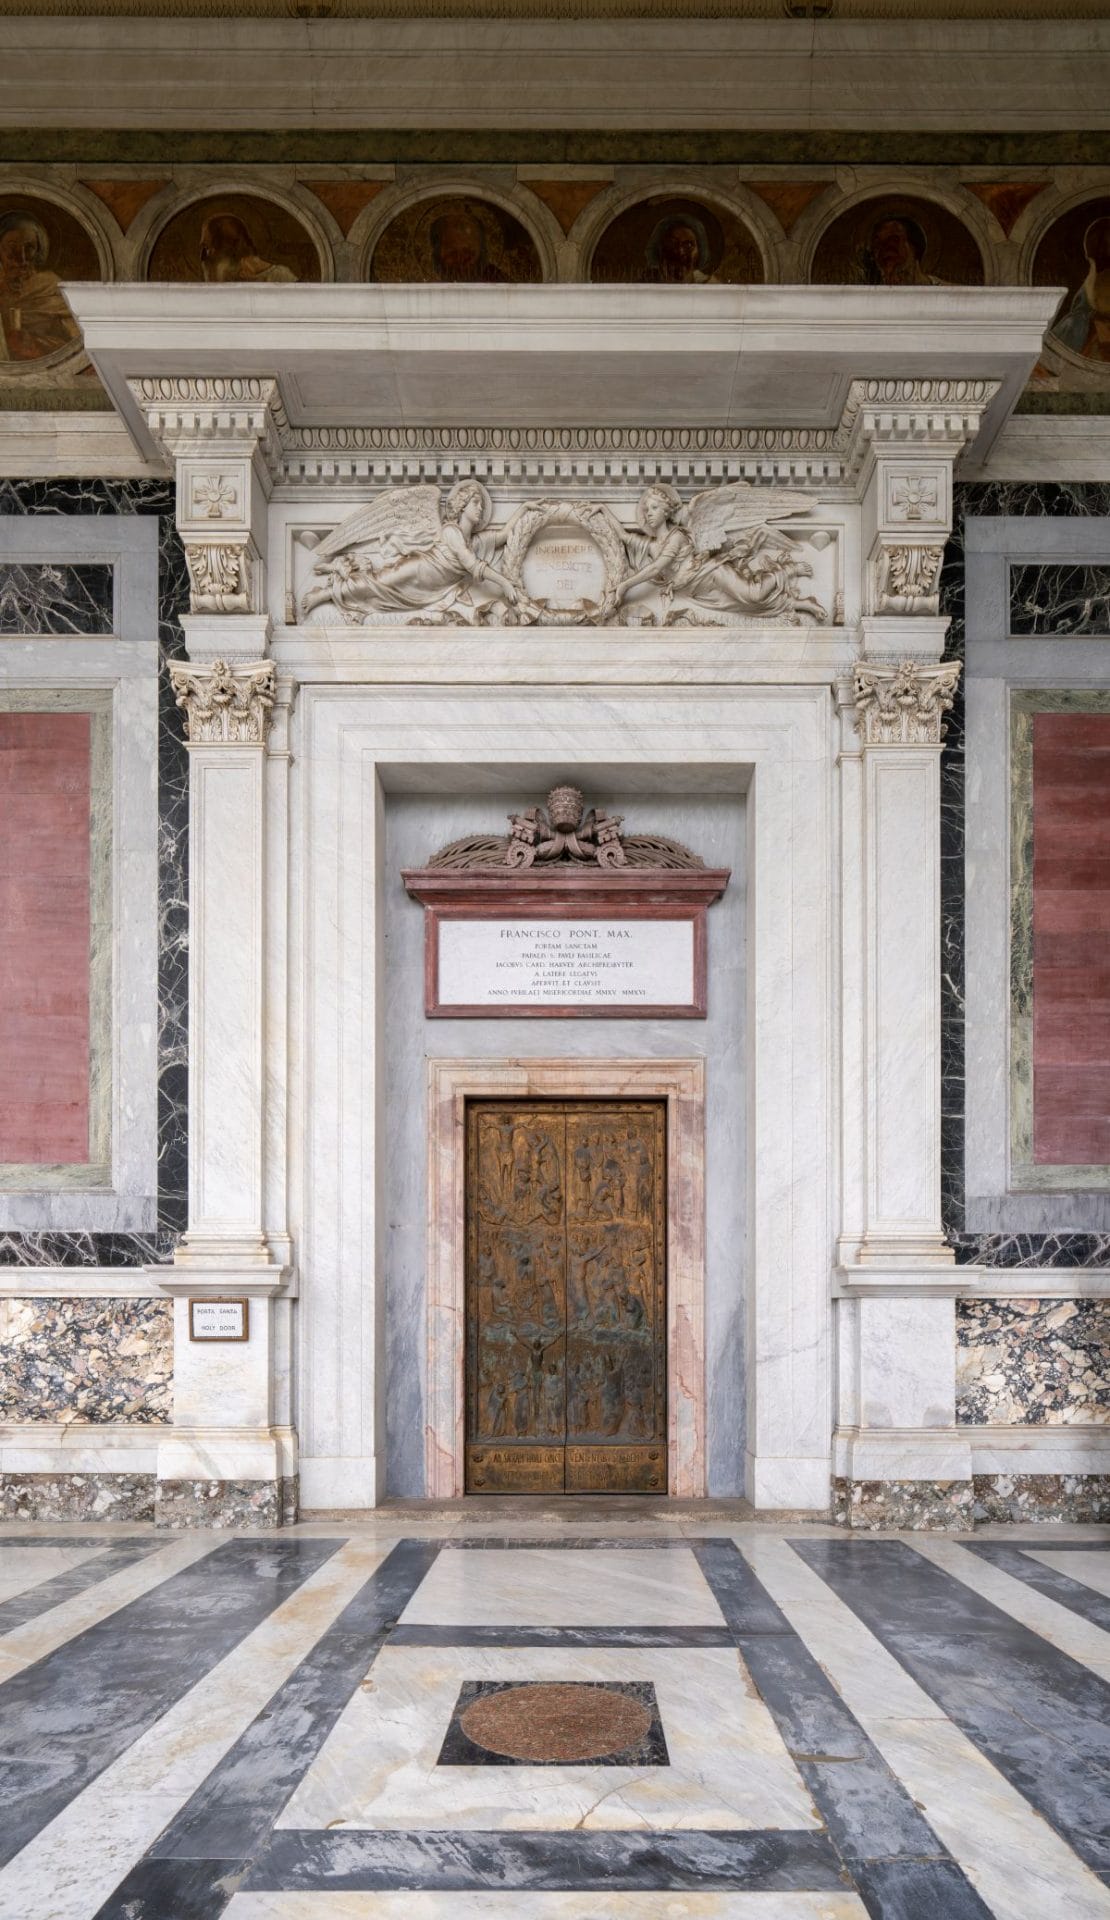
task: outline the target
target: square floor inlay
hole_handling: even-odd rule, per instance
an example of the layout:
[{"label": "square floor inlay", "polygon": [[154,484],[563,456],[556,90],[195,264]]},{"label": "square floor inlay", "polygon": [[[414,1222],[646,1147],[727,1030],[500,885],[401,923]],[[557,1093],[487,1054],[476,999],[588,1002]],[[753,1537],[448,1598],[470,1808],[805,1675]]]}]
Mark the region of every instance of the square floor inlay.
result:
[{"label": "square floor inlay", "polygon": [[405,1624],[605,1626],[723,1625],[723,1616],[692,1552],[684,1549],[604,1549],[574,1550],[449,1548],[443,1551],[400,1616]]},{"label": "square floor inlay", "polygon": [[669,1765],[654,1687],[650,1682],[547,1681],[507,1683],[489,1680],[464,1682],[439,1757],[439,1766],[599,1765],[641,1767]]},{"label": "square floor inlay", "polygon": [[[278,1828],[315,1829],[513,1831],[535,1829],[812,1829],[821,1825],[808,1791],[736,1649],[406,1647],[385,1645],[278,1819]],[[503,1687],[555,1682],[574,1687],[592,1681],[612,1690],[637,1681],[653,1688],[668,1763],[603,1763],[439,1764],[444,1743],[465,1687],[478,1681]]]}]

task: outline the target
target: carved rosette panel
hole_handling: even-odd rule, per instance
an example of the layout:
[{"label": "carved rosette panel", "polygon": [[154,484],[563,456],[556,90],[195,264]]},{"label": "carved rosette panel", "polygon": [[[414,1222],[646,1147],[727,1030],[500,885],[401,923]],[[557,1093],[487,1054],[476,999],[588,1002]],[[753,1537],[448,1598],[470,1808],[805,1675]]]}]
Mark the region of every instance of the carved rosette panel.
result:
[{"label": "carved rosette panel", "polygon": [[855,672],[856,725],[866,745],[941,745],[946,729],[945,715],[952,707],[961,669],[959,661],[924,667],[913,660],[890,666],[857,665]]},{"label": "carved rosette panel", "polygon": [[169,669],[177,705],[184,713],[186,737],[190,745],[236,744],[265,744],[276,691],[275,667],[272,661],[236,662],[217,660],[209,664],[170,662]]},{"label": "carved rosette panel", "polygon": [[245,614],[252,610],[250,586],[250,558],[245,544],[224,542],[188,542],[184,547],[190,582],[190,612],[195,613]]}]

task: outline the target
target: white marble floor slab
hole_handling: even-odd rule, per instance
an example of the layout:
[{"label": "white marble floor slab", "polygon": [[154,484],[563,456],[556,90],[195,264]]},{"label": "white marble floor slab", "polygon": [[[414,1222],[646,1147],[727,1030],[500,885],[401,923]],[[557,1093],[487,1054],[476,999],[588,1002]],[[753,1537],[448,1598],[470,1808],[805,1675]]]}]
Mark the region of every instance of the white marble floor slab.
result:
[{"label": "white marble floor slab", "polygon": [[401,1615],[402,1622],[423,1624],[599,1626],[720,1625],[723,1617],[692,1553],[676,1546],[663,1551],[636,1548],[571,1550],[451,1548],[443,1552]]},{"label": "white marble floor slab", "polygon": [[1110,1892],[1047,1822],[901,1668],[898,1689],[876,1689],[875,1672],[889,1679],[887,1652],[847,1605],[780,1540],[744,1540],[745,1556],[868,1735],[986,1903],[995,1920],[1110,1920]]},{"label": "white marble floor slab", "polygon": [[[350,1542],[327,1562],[47,1825],[0,1873],[0,1920],[90,1920],[115,1888],[377,1567],[385,1555],[377,1544]],[[49,1912],[40,1903],[49,1887]]]},{"label": "white marble floor slab", "polygon": [[0,1540],[0,1602],[4,1602],[102,1554],[103,1548],[51,1546],[36,1547],[24,1545],[5,1551],[4,1543]]},{"label": "white marble floor slab", "polygon": [[275,1893],[236,1895],[225,1911],[228,1920],[866,1920],[866,1909],[857,1895],[845,1892],[537,1892],[483,1892]]},{"label": "white marble floor slab", "polygon": [[[506,1649],[386,1647],[380,1655],[276,1824],[281,1828],[469,1829],[473,1830],[813,1828],[821,1824],[807,1791],[737,1652],[729,1649]],[[438,1755],[463,1683],[469,1680],[564,1681],[651,1681],[654,1686],[671,1765],[634,1768],[611,1766],[437,1766]]]},{"label": "white marble floor slab", "polygon": [[[1060,1650],[1106,1679],[1110,1679],[1110,1634],[1072,1610],[950,1539],[922,1535],[911,1541],[914,1549],[944,1572],[957,1579],[1017,1621],[1035,1631]],[[1044,1556],[1056,1571],[1071,1573],[1070,1561],[1084,1556],[1070,1554],[1059,1556]]]},{"label": "white marble floor slab", "polygon": [[1110,1597],[1110,1551],[1088,1550],[1062,1553],[1042,1550],[1020,1543],[1022,1551],[1031,1559],[1051,1569],[1083,1583],[1104,1596]]}]

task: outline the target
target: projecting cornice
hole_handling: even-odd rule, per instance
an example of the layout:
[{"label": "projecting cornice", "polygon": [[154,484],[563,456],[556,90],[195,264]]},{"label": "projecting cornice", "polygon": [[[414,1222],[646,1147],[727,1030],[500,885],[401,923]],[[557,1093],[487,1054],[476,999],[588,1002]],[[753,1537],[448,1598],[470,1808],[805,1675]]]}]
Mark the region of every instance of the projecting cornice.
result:
[{"label": "projecting cornice", "polygon": [[642,481],[663,473],[691,483],[738,477],[833,487],[857,486],[872,441],[958,450],[974,438],[985,453],[1026,383],[1059,296],[1046,289],[755,287],[411,286],[83,286],[69,289],[93,364],[145,455],[246,436],[267,451],[267,466],[295,483],[342,479],[382,485],[456,472],[541,486],[560,479]]}]

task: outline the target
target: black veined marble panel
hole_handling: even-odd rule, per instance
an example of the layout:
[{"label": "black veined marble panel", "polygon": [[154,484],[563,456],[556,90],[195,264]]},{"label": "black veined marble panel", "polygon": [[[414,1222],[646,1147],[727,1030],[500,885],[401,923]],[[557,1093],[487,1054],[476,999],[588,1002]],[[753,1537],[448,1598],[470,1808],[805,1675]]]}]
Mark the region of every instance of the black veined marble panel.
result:
[{"label": "black veined marble panel", "polygon": [[[188,764],[182,731],[165,667],[167,659],[184,655],[179,616],[188,607],[188,582],[183,550],[174,525],[174,490],[171,482],[81,480],[19,481],[0,478],[0,514],[59,516],[105,514],[154,515],[159,521],[159,646],[160,658],[158,802],[159,1032],[158,1055],[158,1203],[156,1228],[148,1233],[0,1232],[0,1264],[36,1266],[132,1266],[169,1261],[187,1220],[187,1007]],[[81,625],[69,629],[36,627],[38,631],[104,632],[106,627],[99,605],[87,609]],[[93,569],[58,565],[54,570],[64,578]]]},{"label": "black veined marble panel", "polygon": [[53,635],[110,633],[113,628],[114,606],[114,568],[110,563],[98,562],[71,564],[5,562],[0,565],[0,634]]},{"label": "black veined marble panel", "polygon": [[[952,712],[941,767],[942,1010],[942,1213],[958,1264],[978,1264],[1003,1269],[1051,1267],[1101,1267],[1110,1263],[1110,1234],[977,1234],[966,1231],[964,1166],[965,994],[965,740],[962,684]],[[964,527],[971,516],[1048,517],[1110,517],[1110,483],[997,483],[958,484],[954,496],[954,522],[940,583],[940,610],[951,617],[946,658],[965,658],[965,588]],[[1075,573],[1073,568],[1032,569],[1028,572]]]},{"label": "black veined marble panel", "polygon": [[1010,629],[1013,634],[1034,635],[1110,634],[1110,567],[1105,565],[1028,563],[1011,566],[1009,574]]}]

